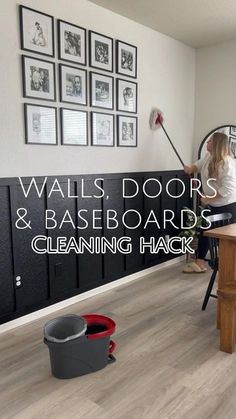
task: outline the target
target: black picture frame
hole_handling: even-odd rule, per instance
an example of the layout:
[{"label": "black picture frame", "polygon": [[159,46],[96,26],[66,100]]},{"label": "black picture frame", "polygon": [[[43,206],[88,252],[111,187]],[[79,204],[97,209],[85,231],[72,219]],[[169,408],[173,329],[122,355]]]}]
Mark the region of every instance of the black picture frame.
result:
[{"label": "black picture frame", "polygon": [[[67,62],[79,65],[87,66],[87,31],[85,28],[60,19],[59,18],[57,22],[58,36],[58,59]],[[82,58],[76,58],[76,55],[72,53],[73,54],[63,52],[62,47],[62,28],[63,24],[68,30],[70,29],[78,32],[76,33],[72,33],[71,31],[71,35],[79,35],[82,39],[81,46],[80,44]],[[73,40],[74,44],[74,48],[76,48],[74,40],[74,38],[72,38],[71,43]],[[73,50],[76,51],[76,49]],[[72,47],[73,49],[73,44]]]},{"label": "black picture frame", "polygon": [[[91,112],[90,115],[90,120],[91,140],[91,144],[92,146],[105,147],[114,147],[115,145],[115,115],[110,113],[98,112]],[[94,122],[95,116],[111,117],[112,122],[113,126],[112,131],[112,144],[106,144],[106,134],[104,134],[104,138],[100,139],[101,143],[95,143],[94,126],[95,126],[93,122]],[[99,125],[98,122],[100,121],[97,121],[96,127],[100,126]]]},{"label": "black picture frame", "polygon": [[[59,84],[60,98],[60,102],[64,103],[75,104],[81,106],[86,106],[88,105],[88,101],[87,96],[88,96],[87,91],[87,70],[72,66],[64,64],[59,64]],[[82,97],[84,99],[78,100],[73,100],[73,93],[71,96],[71,100],[69,100],[69,94],[67,98],[66,96],[63,87],[63,76],[64,78],[63,69],[67,68],[65,69],[71,69],[72,74],[71,75],[72,79],[74,76],[74,80],[72,80],[71,81],[72,84],[75,83],[75,77],[80,77],[82,73],[83,74],[84,88],[85,91]]]},{"label": "black picture frame", "polygon": [[[60,108],[60,118],[61,138],[61,143],[64,147],[66,145],[75,146],[87,146],[89,145],[88,140],[88,111],[83,110],[64,108]],[[85,133],[86,138],[86,142],[84,143],[72,141],[71,142],[67,141],[65,141],[65,130],[64,117],[63,115],[65,111],[68,112],[70,112],[76,114],[82,114],[85,116],[85,120],[86,134]],[[68,125],[69,128],[73,127],[72,126],[72,119],[70,119],[70,123]],[[78,125],[81,126],[81,122],[80,121]]]},{"label": "black picture frame", "polygon": [[[116,73],[124,76],[136,79],[137,77],[137,47],[131,44],[124,42],[120,40],[116,40]],[[129,54],[131,59],[132,59],[133,54],[135,60],[134,65],[134,69],[133,67],[132,71],[130,67],[133,62],[129,64],[127,61],[129,61]],[[123,54],[122,56],[122,49],[121,51],[122,44],[126,49]],[[126,69],[121,67],[124,67],[124,63],[121,62],[125,59],[126,59]]]},{"label": "black picture frame", "polygon": [[[110,110],[114,110],[114,77],[111,76],[106,74],[103,74],[95,72],[90,72],[90,106],[94,108],[105,109]],[[112,94],[111,100],[110,98],[109,103],[108,107],[104,105],[105,101],[105,96],[104,99],[103,100],[102,96],[104,96],[101,91],[101,100],[96,99],[96,97],[99,98],[96,86],[93,85],[96,84],[96,78],[98,83],[99,81],[105,88],[108,83],[111,88],[110,90]],[[101,105],[98,103],[101,102]]]},{"label": "black picture frame", "polygon": [[[117,115],[117,146],[120,147],[137,147],[138,145],[138,120],[137,116],[121,115]],[[135,140],[134,140],[131,138],[124,138],[122,139],[120,134],[123,127],[121,127],[122,119],[126,124],[130,124],[132,122],[130,121],[135,121],[135,131],[134,129],[135,135]],[[134,141],[134,144],[131,143]]]},{"label": "black picture frame", "polygon": [[[30,103],[24,103],[24,116],[25,136],[25,144],[30,145],[57,145],[58,143],[58,125],[57,112],[57,108],[55,107],[43,105],[39,105]],[[39,108],[44,109],[53,110],[54,115],[55,135],[55,142],[39,141],[31,141],[29,140],[30,136],[29,127],[29,109],[30,107],[35,108]],[[36,134],[38,132],[39,128],[38,126],[40,122],[40,120],[38,117],[35,119],[35,116],[38,116],[34,114],[33,117],[34,118],[37,123],[37,124],[33,130]],[[48,117],[46,120],[48,121]],[[35,135],[36,139],[37,135]]]},{"label": "black picture frame", "polygon": [[[19,4],[20,31],[20,41],[21,49],[27,51],[35,53],[45,55],[43,56],[55,57],[54,31],[54,17],[42,12]],[[37,32],[31,40],[32,46],[30,49],[29,46],[30,42],[27,38],[25,32],[25,28],[26,22],[23,21],[26,20],[27,13],[35,14],[35,20],[34,27],[37,23],[37,29],[34,31],[38,31],[37,42],[36,38]],[[45,17],[44,18],[44,25],[46,24],[46,20],[50,21],[51,30],[51,34],[48,38],[48,41],[52,47],[48,50],[52,52],[46,52],[42,49],[46,46],[41,43],[46,42],[45,34],[43,33],[43,29],[39,21],[41,16]],[[36,44],[41,42],[40,46]],[[32,45],[36,45],[34,49]],[[32,41],[35,37],[35,42]],[[37,15],[40,17],[37,19]],[[49,40],[50,37],[50,42]]]},{"label": "black picture frame", "polygon": [[[55,63],[50,61],[44,60],[40,58],[33,57],[22,55],[22,73],[23,93],[23,97],[28,98],[41,100],[45,100],[55,102],[56,100],[56,82]],[[33,93],[35,94],[29,94],[27,93],[31,90],[29,87],[29,83],[32,86],[33,81],[29,79],[30,80],[27,79],[26,70],[27,66],[26,65],[26,60],[31,60],[35,63],[34,64],[33,68],[38,68],[37,73],[40,73],[40,70],[39,63],[43,63],[42,65],[47,64],[51,67],[51,75],[53,79],[51,83],[51,85],[53,88],[53,93],[47,95],[48,92],[41,92],[41,97],[40,94],[40,87],[39,89],[35,89],[35,92],[39,92],[39,94]],[[40,83],[40,75],[37,75],[37,78],[35,78],[35,83],[37,83],[37,88]],[[47,69],[42,69],[41,71],[50,71]],[[29,78],[33,79],[33,73]]]},{"label": "black picture frame", "polygon": [[[133,81],[128,80],[119,78],[117,78],[116,81],[116,103],[117,111],[122,112],[128,113],[137,114],[138,110],[138,83]],[[133,88],[135,88],[135,99],[131,94],[133,95]],[[125,95],[124,91],[125,92],[126,90],[127,94]]]},{"label": "black picture frame", "polygon": [[[103,34],[89,30],[89,66],[100,70],[109,72],[113,73],[113,69],[114,65],[113,61],[113,38],[107,36]],[[108,63],[104,62],[99,62],[96,58],[96,51],[98,51],[99,44],[96,49],[94,45],[96,41],[96,36],[97,38],[97,42],[101,43],[100,47],[100,51],[103,47],[103,51],[107,45],[108,53]],[[104,57],[100,59],[106,61],[106,57],[105,59]]]}]

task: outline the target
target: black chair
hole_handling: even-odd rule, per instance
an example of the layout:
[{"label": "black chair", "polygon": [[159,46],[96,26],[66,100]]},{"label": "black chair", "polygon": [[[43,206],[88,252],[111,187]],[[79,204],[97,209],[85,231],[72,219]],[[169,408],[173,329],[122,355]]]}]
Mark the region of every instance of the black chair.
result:
[{"label": "black chair", "polygon": [[[216,295],[211,293],[216,277],[218,270],[218,239],[208,237],[209,243],[210,259],[206,259],[206,260],[213,271],[209,282],[203,302],[202,306],[202,310],[205,310],[208,303],[210,297],[217,298],[217,296]],[[211,229],[223,226],[229,224],[232,217],[232,213],[223,213],[219,214],[216,214],[205,217],[205,218],[211,222]]]}]

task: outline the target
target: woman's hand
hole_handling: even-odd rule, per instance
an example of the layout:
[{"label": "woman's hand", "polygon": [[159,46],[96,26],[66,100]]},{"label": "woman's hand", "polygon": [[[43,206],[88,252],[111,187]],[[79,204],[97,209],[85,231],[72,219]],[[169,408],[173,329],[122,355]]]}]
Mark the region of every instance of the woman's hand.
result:
[{"label": "woman's hand", "polygon": [[201,197],[201,204],[205,206],[209,205],[209,198],[205,197]]},{"label": "woman's hand", "polygon": [[212,205],[210,204],[215,202],[214,201],[218,200],[219,198],[223,198],[222,197],[217,191],[216,195],[207,197],[201,197],[201,203],[206,206],[207,205]]},{"label": "woman's hand", "polygon": [[191,175],[192,173],[192,166],[190,166],[184,165],[184,171],[186,174]]}]

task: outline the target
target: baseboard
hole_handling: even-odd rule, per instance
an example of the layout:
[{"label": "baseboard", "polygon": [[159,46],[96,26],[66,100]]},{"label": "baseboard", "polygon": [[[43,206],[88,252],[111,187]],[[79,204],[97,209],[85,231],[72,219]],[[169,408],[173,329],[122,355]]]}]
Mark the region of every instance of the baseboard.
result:
[{"label": "baseboard", "polygon": [[0,334],[6,332],[15,328],[26,324],[43,317],[74,304],[107,291],[136,280],[140,279],[145,276],[155,272],[166,267],[176,264],[185,259],[185,256],[181,256],[171,260],[152,267],[127,276],[104,285],[81,294],[75,296],[60,302],[26,315],[14,320],[8,322],[0,326]]}]

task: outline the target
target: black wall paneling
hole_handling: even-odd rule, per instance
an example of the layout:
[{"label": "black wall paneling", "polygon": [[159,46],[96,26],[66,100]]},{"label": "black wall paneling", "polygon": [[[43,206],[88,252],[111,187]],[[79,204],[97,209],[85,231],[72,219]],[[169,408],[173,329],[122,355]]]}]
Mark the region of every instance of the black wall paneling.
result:
[{"label": "black wall paneling", "polygon": [[[57,237],[66,237],[68,240],[71,236],[76,238],[77,231],[73,226],[77,224],[76,213],[77,208],[76,199],[66,198],[68,191],[67,183],[63,182],[60,182],[60,187],[64,197],[62,196],[60,190],[57,194],[52,194],[47,200],[47,210],[51,210],[55,212],[56,227],[52,229],[47,230],[48,236],[52,238],[52,242],[53,248],[55,248]],[[78,278],[77,259],[75,251],[68,254],[49,254],[49,261],[50,297],[54,298],[58,296],[63,295],[78,288]],[[71,197],[76,195],[76,183],[71,181],[70,190]],[[47,196],[49,195],[50,187],[50,182],[47,185]],[[54,226],[54,222],[49,220],[49,225]],[[70,216],[73,223],[70,222]],[[60,225],[64,219],[63,225]]]},{"label": "black wall paneling", "polygon": [[180,224],[180,216],[181,210],[183,207],[184,206],[192,207],[192,200],[189,195],[190,195],[189,186],[189,182],[190,180],[188,176],[182,176],[178,174],[176,177],[179,181],[177,184],[177,195],[183,194],[180,199],[177,199],[176,202],[177,208],[176,208],[178,216],[178,221]]},{"label": "black wall paneling", "polygon": [[[104,236],[110,241],[114,236],[118,239],[125,235],[125,231],[124,227],[122,223],[122,216],[124,212],[124,201],[122,197],[122,178],[108,179],[110,178],[104,180],[104,186],[105,195],[103,201],[104,227]],[[120,277],[124,276],[125,272],[125,258],[124,254],[117,251],[115,254],[111,253],[104,253],[104,278],[105,282],[109,282]],[[107,225],[107,218],[108,210],[116,210],[116,219],[119,224],[117,228],[113,229],[111,228],[109,229]],[[115,226],[115,222],[110,221],[110,227]],[[112,218],[112,212],[111,215]]]},{"label": "black wall paneling", "polygon": [[[16,293],[16,310],[23,311],[39,305],[49,299],[48,268],[48,254],[39,255],[32,251],[31,246],[31,241],[35,235],[47,234],[44,226],[45,196],[45,192],[40,199],[33,189],[30,194],[30,199],[24,197],[20,185],[17,184],[10,187],[11,189],[12,228],[13,238],[13,251],[14,269],[15,275],[13,279]],[[28,212],[25,218],[26,223],[29,216],[31,223],[31,228],[20,229],[16,228],[15,223],[18,219],[17,212],[19,208],[25,208]],[[21,286],[17,286],[16,282],[16,277],[20,277]],[[19,227],[24,227],[24,221],[18,223]],[[23,211],[18,214],[23,216]],[[38,183],[40,188],[43,184]]]},{"label": "black wall paneling", "polygon": [[[177,216],[177,203],[179,199],[183,204],[183,200],[179,197],[178,199],[170,197],[170,194],[176,198],[177,194],[178,180],[170,181],[177,177],[175,176],[167,175],[162,177],[162,186],[163,188],[161,202],[161,213],[162,217],[165,210],[166,210],[166,218],[171,219],[171,214],[174,212],[175,216],[172,223],[176,224]],[[162,236],[171,236],[169,237],[177,236],[179,233],[171,222],[166,222],[166,226],[162,226],[161,233]],[[165,254],[162,250],[161,257],[165,260],[170,259],[170,254]],[[170,182],[168,188],[167,187],[168,182]]]},{"label": "black wall paneling", "polygon": [[[97,211],[97,216],[101,215],[102,219],[102,198],[93,198],[94,195],[99,196],[99,191],[92,180],[84,180],[84,197],[81,197],[81,189],[82,185],[78,183],[78,210],[87,210],[81,213],[82,217],[86,219],[88,223],[88,228],[78,230],[78,236],[83,238],[89,242],[90,237],[102,237],[102,229],[93,229],[93,218],[93,211]],[[86,291],[99,286],[104,283],[103,279],[104,275],[103,268],[103,257],[101,253],[97,254],[97,253],[92,254],[86,251],[78,256],[79,278],[79,288],[81,292]],[[103,222],[96,224],[97,227],[103,227]],[[102,188],[102,181],[100,180],[96,183]],[[81,220],[78,225],[83,226],[84,224]]]},{"label": "black wall paneling", "polygon": [[[146,241],[151,237],[159,237],[165,235],[179,235],[170,224],[164,231],[162,226],[164,209],[173,209],[179,222],[180,210],[185,206],[190,206],[189,189],[189,178],[181,171],[120,173],[109,174],[47,177],[47,181],[40,198],[33,187],[26,200],[18,178],[0,179],[0,324],[75,295],[97,287],[175,257],[172,253],[167,255],[162,252],[152,255],[148,249],[144,254],[140,254],[140,237],[144,237]],[[110,243],[113,236],[117,240],[122,237],[131,237],[132,253],[124,254],[118,250],[115,254],[108,250],[104,253],[90,253],[87,249],[77,255],[73,250],[67,254],[36,254],[31,247],[31,240],[37,235],[43,235],[50,239],[54,249],[58,237],[74,238],[78,243],[80,238],[88,242],[94,238],[105,237]],[[167,182],[173,178],[179,179],[187,186],[183,196],[177,199],[170,198],[165,190]],[[26,222],[30,220],[32,228],[18,229],[15,224],[22,212],[17,215],[18,208],[25,208],[28,213],[25,218]],[[55,210],[56,228],[47,230],[45,224],[45,210]],[[153,222],[144,230],[144,223],[152,209],[160,225],[160,230]],[[163,190],[156,198],[147,197],[143,192],[143,186],[146,181],[146,194],[152,196],[159,191],[155,179],[161,183]],[[171,193],[176,194],[181,192],[181,184],[174,181],[170,188]],[[59,182],[61,190],[50,194],[50,190],[56,178]],[[123,198],[123,178],[134,179],[126,183],[125,193],[133,197]],[[111,218],[114,214],[119,226],[114,229],[108,227],[115,225],[112,220],[108,223],[109,210]],[[46,181],[43,177],[35,177],[38,186],[40,190]],[[25,189],[29,187],[32,178],[22,178]],[[97,217],[96,223],[97,229],[93,229],[93,211]],[[66,217],[67,221],[59,228],[66,211],[70,215]],[[80,214],[88,223],[88,228],[82,229],[85,223],[78,213],[82,210]],[[100,186],[105,192],[104,198],[95,198],[101,194]],[[134,229],[128,227],[136,226],[139,220],[138,213],[143,221]],[[128,226],[123,226],[122,219],[123,214],[126,213],[124,220]],[[70,179],[70,197],[68,197],[68,179]],[[23,222],[17,225],[24,226]]]},{"label": "black wall paneling", "polygon": [[[125,192],[131,198],[124,198],[124,207],[125,211],[129,211],[125,219],[126,224],[130,227],[134,227],[138,225],[139,219],[137,213],[141,214],[142,217],[144,212],[143,209],[144,201],[142,192],[143,178],[141,177],[131,177],[137,183],[130,182],[126,183]],[[132,253],[125,255],[125,268],[128,272],[133,269],[140,267],[140,270],[144,262],[144,256],[140,252],[140,238],[143,234],[143,219],[141,223],[136,229],[132,229],[125,227],[125,236],[131,237],[132,241]]]},{"label": "black wall paneling", "polygon": [[11,225],[10,193],[9,186],[0,186],[0,317],[9,314],[15,311],[15,295],[13,279],[13,267],[12,248]]},{"label": "black wall paneling", "polygon": [[[161,183],[161,176],[150,176],[148,175],[144,177],[145,188],[144,201],[144,215],[146,220],[151,211],[155,215],[151,217],[152,221],[156,217],[161,227],[162,220],[161,205],[161,199],[162,193],[159,195],[158,194],[160,190],[159,187],[159,182]],[[147,242],[150,241],[151,237],[155,237],[157,241],[161,234],[161,229],[158,229],[158,226],[155,225],[155,223],[149,223],[146,228],[144,232],[145,241]],[[152,264],[158,263],[161,257],[162,252],[155,253],[151,253],[147,247],[145,250],[145,264],[153,263]],[[158,195],[157,197],[154,196]]]}]

